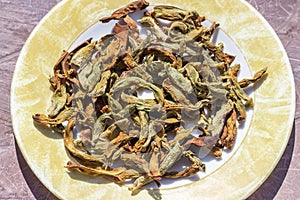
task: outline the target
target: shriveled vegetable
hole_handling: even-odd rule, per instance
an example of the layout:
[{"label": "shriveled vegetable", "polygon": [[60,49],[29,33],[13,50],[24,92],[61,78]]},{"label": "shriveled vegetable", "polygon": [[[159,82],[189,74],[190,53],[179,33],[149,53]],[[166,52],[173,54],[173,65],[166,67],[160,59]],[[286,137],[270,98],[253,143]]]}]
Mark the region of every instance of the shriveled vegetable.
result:
[{"label": "shriveled vegetable", "polygon": [[[135,194],[145,185],[166,178],[179,178],[192,176],[206,169],[205,164],[199,158],[196,150],[207,148],[216,158],[220,158],[224,148],[232,149],[235,142],[239,122],[246,119],[246,107],[254,106],[252,100],[246,93],[243,88],[256,83],[267,75],[267,67],[259,71],[251,78],[245,78],[238,82],[239,64],[232,65],[235,57],[223,51],[223,44],[216,45],[210,41],[219,24],[214,23],[208,28],[201,24],[206,19],[195,11],[189,11],[172,6],[161,5],[147,11],[141,19],[134,21],[130,14],[145,8],[150,4],[143,0],[137,0],[113,12],[111,16],[101,18],[100,21],[104,23],[114,20],[118,20],[110,34],[104,36],[97,41],[89,39],[70,52],[64,51],[54,66],[54,75],[49,79],[53,93],[47,115],[43,114],[33,114],[33,120],[56,130],[67,120],[68,124],[62,132],[66,149],[78,162],[67,162],[66,168],[86,175],[105,177],[120,183],[134,178],[134,183],[130,190]],[[186,159],[191,164],[176,172],[170,169],[182,159]],[[138,24],[149,34],[141,38]],[[159,23],[163,19],[170,23]]]}]

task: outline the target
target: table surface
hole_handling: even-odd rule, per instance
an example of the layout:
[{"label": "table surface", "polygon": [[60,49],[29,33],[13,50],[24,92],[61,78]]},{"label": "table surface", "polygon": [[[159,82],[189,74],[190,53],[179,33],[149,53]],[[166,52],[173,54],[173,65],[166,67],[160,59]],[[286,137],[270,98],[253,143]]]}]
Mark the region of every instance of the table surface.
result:
[{"label": "table surface", "polygon": [[[10,92],[11,82],[16,62],[21,49],[25,41],[35,26],[50,9],[61,0],[0,0],[0,88],[0,191],[0,199],[57,199],[54,195],[44,187],[42,183],[36,178],[24,159],[18,147],[14,138],[10,112]],[[275,30],[285,47],[291,63],[295,79],[297,98],[300,92],[300,0],[248,0],[267,20]],[[250,196],[249,200],[260,199],[300,199],[300,137],[296,134],[300,128],[300,101],[297,101],[297,105],[293,129],[286,149],[281,159],[272,173],[259,189]]]}]

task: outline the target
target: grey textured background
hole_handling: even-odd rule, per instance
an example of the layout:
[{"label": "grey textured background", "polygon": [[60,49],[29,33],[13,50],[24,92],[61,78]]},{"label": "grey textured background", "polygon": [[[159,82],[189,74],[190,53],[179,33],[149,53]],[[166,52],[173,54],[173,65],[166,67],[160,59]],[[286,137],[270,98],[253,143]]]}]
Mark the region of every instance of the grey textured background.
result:
[{"label": "grey textured background", "polygon": [[[28,36],[35,26],[41,19],[53,6],[61,0],[0,0],[0,105],[0,199],[56,199],[51,192],[49,192],[35,176],[28,166],[17,146],[14,139],[10,113],[10,91],[11,81],[16,61],[23,45]],[[287,52],[291,62],[295,78],[296,88],[298,97],[300,89],[300,0],[248,0],[267,20],[271,25],[279,36]],[[258,199],[283,199],[287,200],[300,199],[300,139],[297,133],[300,128],[300,103],[298,100],[293,130],[288,145],[282,158],[270,176],[258,190],[248,198],[251,200]]]}]

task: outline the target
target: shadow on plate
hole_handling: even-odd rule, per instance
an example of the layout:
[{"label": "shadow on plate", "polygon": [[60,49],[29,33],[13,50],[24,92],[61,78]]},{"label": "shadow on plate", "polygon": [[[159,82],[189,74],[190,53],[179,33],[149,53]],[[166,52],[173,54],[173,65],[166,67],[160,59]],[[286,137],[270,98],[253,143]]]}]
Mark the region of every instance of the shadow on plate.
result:
[{"label": "shadow on plate", "polygon": [[282,184],[283,183],[288,171],[290,164],[292,158],[295,140],[295,122],[294,122],[292,131],[286,148],[280,160],[275,168],[270,175],[260,187],[246,200],[251,200],[270,199],[274,199]]},{"label": "shadow on plate", "polygon": [[[292,157],[295,139],[295,124],[294,124],[287,146],[283,155],[275,168],[270,175],[265,181],[247,200],[268,199],[274,199],[282,184],[286,176]],[[32,193],[37,200],[45,200],[43,199],[52,200],[57,200],[59,199],[47,189],[39,180],[32,171],[28,165],[21,152],[16,142],[15,141],[15,146],[19,165],[26,182]],[[78,175],[78,173],[68,173],[72,178],[77,179],[81,181],[86,181],[87,179],[82,175]],[[159,190],[149,190],[148,193],[155,199],[160,199],[160,195]],[[94,178],[88,180],[92,183],[99,184],[99,182],[103,183],[102,180],[104,179],[99,180],[99,178]],[[51,136],[50,132],[48,136]],[[109,180],[104,182],[110,182]]]},{"label": "shadow on plate", "polygon": [[63,138],[62,134],[59,133],[54,131],[50,128],[44,125],[38,123],[34,121],[33,124],[36,129],[42,134],[47,137],[53,139],[61,139]]}]

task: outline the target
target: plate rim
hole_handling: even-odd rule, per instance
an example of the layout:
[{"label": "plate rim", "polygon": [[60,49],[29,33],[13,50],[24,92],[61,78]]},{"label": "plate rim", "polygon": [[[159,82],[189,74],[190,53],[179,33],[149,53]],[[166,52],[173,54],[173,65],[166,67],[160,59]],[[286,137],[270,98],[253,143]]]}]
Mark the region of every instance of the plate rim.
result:
[{"label": "plate rim", "polygon": [[[71,0],[67,0],[65,1],[61,1],[52,8],[38,23],[30,34],[23,46],[18,58],[15,69],[13,75],[11,87],[10,98],[10,107],[13,129],[16,140],[20,150],[29,167],[35,175],[48,190],[52,193],[59,198],[63,198],[59,192],[55,188],[51,187],[51,184],[39,173],[34,169],[33,165],[30,160],[29,156],[23,146],[19,131],[16,127],[15,107],[12,105],[15,101],[14,97],[15,91],[16,74],[20,69],[22,65],[22,61],[27,51],[27,48],[31,41],[35,36],[38,30],[43,26],[45,21],[54,13]],[[259,188],[270,175],[275,168],[277,164],[282,157],[287,145],[293,129],[294,125],[294,119],[296,108],[296,101],[295,86],[294,77],[291,64],[285,49],[278,36],[275,31],[269,23],[250,3],[245,0],[242,0],[241,3],[245,5],[256,15],[272,34],[277,43],[282,50],[284,60],[285,58],[286,67],[289,71],[288,75],[289,75],[291,87],[291,92],[290,96],[292,101],[291,102],[291,108],[288,123],[288,128],[286,131],[286,136],[284,141],[284,145],[282,145],[278,155],[274,161],[272,166],[258,184],[249,192],[242,197],[247,198],[248,197]]]}]

